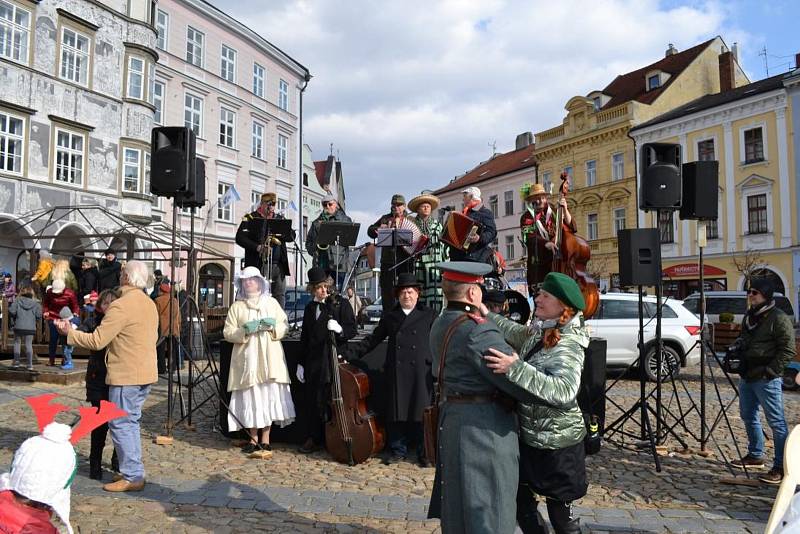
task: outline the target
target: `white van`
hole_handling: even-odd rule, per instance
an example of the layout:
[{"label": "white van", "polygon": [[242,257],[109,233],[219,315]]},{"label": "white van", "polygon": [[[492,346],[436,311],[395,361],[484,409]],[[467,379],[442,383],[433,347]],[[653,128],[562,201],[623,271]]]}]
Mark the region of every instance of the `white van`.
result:
[{"label": "white van", "polygon": [[[711,323],[719,322],[719,315],[726,312],[734,314],[734,320],[737,324],[741,322],[747,309],[747,291],[706,291],[705,295],[706,303],[706,322]],[[794,322],[794,311],[790,300],[782,294],[776,292],[773,297],[777,307],[786,313]],[[700,301],[700,293],[694,293],[684,299],[683,304],[688,310],[698,316],[700,311],[699,305]]]}]

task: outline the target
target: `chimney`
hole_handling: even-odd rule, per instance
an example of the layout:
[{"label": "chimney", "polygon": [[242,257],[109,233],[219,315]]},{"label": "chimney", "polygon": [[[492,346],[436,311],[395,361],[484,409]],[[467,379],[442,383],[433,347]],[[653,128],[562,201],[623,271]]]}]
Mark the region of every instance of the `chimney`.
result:
[{"label": "chimney", "polygon": [[672,43],[669,43],[668,48],[665,53],[665,57],[668,57],[677,53],[678,51],[673,45]]},{"label": "chimney", "polygon": [[519,150],[533,144],[534,140],[532,132],[524,132],[516,136],[516,150]]},{"label": "chimney", "polygon": [[725,52],[719,55],[719,68],[720,92],[724,92],[732,90],[735,86],[734,72],[735,72],[734,56],[732,52]]},{"label": "chimney", "polygon": [[737,63],[739,62],[739,51],[738,42],[734,42],[732,49],[732,51],[734,58]]}]

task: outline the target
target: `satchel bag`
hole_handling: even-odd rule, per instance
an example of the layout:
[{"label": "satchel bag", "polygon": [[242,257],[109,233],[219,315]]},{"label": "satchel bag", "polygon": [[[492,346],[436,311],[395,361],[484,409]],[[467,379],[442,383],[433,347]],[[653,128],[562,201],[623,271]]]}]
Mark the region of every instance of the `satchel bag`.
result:
[{"label": "satchel bag", "polygon": [[424,409],[423,416],[424,447],[426,459],[432,462],[438,461],[438,436],[439,406],[442,396],[442,390],[444,379],[444,367],[447,350],[450,340],[458,325],[466,320],[468,316],[464,314],[451,324],[446,333],[442,347],[437,377],[437,387],[435,391],[432,404]]}]

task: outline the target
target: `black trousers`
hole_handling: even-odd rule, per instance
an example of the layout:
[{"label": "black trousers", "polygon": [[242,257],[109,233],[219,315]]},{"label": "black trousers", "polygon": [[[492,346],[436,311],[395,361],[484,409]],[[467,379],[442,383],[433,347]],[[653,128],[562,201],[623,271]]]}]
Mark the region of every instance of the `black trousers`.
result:
[{"label": "black trousers", "polygon": [[329,418],[330,384],[324,383],[316,377],[307,377],[304,399],[303,403],[307,421],[306,434],[316,445],[324,445],[325,425]]},{"label": "black trousers", "polygon": [[[102,463],[102,455],[108,432],[108,424],[106,423],[98,427],[91,431],[90,440],[90,469],[99,470]],[[112,466],[114,470],[118,470],[116,449],[112,456]],[[99,411],[100,405],[100,400],[95,401],[91,401],[91,405]]]}]

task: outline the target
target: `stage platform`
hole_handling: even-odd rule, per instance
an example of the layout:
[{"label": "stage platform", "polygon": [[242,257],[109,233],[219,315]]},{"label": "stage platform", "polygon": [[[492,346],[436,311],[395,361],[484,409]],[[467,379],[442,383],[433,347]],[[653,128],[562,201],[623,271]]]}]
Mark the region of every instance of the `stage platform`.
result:
[{"label": "stage platform", "polygon": [[[40,364],[34,364],[34,371],[28,371],[26,367],[14,368],[11,367],[12,360],[4,360],[0,365],[0,380],[6,381],[25,382],[38,382],[65,385],[79,384],[84,382],[86,370],[87,360],[73,360],[74,369],[69,371],[62,370],[60,367],[53,367],[46,365],[48,359],[39,357]],[[56,360],[58,364],[60,361],[60,355]]]}]

